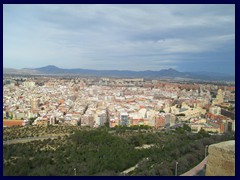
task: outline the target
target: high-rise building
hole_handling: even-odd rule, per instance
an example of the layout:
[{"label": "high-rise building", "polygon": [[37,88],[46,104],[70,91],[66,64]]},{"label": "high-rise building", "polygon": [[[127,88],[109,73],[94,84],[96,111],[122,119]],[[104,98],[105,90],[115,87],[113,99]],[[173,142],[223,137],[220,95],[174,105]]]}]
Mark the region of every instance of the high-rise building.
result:
[{"label": "high-rise building", "polygon": [[216,98],[220,104],[221,103],[223,102],[223,93],[221,89],[219,89],[217,94]]},{"label": "high-rise building", "polygon": [[235,120],[233,120],[232,123],[232,131],[235,131]]},{"label": "high-rise building", "polygon": [[126,113],[121,113],[120,116],[120,125],[124,126],[128,126],[129,122],[128,121],[128,114]]},{"label": "high-rise building", "polygon": [[216,98],[213,102],[213,104],[219,104],[223,103],[223,93],[221,89],[219,89],[217,94],[216,97]]},{"label": "high-rise building", "polygon": [[35,99],[31,99],[31,109],[34,110],[38,109],[39,105],[39,99],[33,98]]}]

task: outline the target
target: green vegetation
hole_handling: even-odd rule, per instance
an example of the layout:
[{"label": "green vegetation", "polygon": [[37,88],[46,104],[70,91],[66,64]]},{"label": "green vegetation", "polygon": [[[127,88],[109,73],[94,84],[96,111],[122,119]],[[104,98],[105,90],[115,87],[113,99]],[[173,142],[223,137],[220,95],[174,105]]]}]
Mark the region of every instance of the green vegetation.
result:
[{"label": "green vegetation", "polygon": [[18,126],[4,127],[3,132],[3,139],[4,141],[14,139],[24,138],[29,137],[35,137],[49,135],[57,135],[70,134],[77,130],[84,129],[77,126],[56,126],[50,125],[48,126]]},{"label": "green vegetation", "polygon": [[[70,136],[60,137],[57,139],[48,139],[41,141],[33,141],[26,143],[4,145],[4,175],[28,175],[32,176],[37,175],[45,176],[50,175],[74,175],[76,167],[76,175],[122,175],[123,171],[138,164],[137,168],[127,174],[128,175],[174,175],[175,165],[175,161],[179,162],[178,170],[179,174],[186,172],[200,162],[204,157],[205,146],[222,141],[234,139],[234,134],[213,135],[211,136],[207,133],[203,131],[197,134],[190,133],[187,126],[182,126],[175,131],[161,132],[141,131],[132,130],[128,127],[118,127],[111,129],[104,127],[96,129],[74,129]],[[150,148],[136,148],[147,144],[152,145]],[[70,132],[74,127],[68,127]],[[144,129],[148,127],[140,127]]]},{"label": "green vegetation", "polygon": [[137,130],[141,130],[139,131],[144,130],[148,130],[152,129],[152,127],[145,125],[134,125],[129,127],[125,126],[116,126],[110,129],[113,129],[111,130],[122,131]]},{"label": "green vegetation", "polygon": [[183,124],[183,129],[189,132],[191,132],[191,127],[186,124]]},{"label": "green vegetation", "polygon": [[28,120],[30,120],[30,125],[32,125],[32,123],[33,123],[36,118],[37,120],[37,117],[32,117]]},{"label": "green vegetation", "polygon": [[233,111],[234,109],[235,108],[231,105],[230,107],[224,107],[225,109],[229,111]]}]

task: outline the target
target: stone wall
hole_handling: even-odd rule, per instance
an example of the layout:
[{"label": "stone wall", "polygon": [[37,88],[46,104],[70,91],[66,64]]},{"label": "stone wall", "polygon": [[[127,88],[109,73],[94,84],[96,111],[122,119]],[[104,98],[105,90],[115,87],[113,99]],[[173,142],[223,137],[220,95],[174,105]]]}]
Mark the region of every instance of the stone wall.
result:
[{"label": "stone wall", "polygon": [[208,156],[206,168],[206,176],[235,176],[235,140],[230,140],[232,141],[227,141],[215,144],[210,145],[208,149]]}]

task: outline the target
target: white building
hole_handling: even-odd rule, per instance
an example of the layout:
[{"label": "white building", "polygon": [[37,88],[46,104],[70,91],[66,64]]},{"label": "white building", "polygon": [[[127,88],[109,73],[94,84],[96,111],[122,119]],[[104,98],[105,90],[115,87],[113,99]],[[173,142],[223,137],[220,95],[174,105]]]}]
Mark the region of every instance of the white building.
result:
[{"label": "white building", "polygon": [[209,112],[216,115],[220,115],[221,113],[221,108],[217,106],[212,106],[209,108]]}]

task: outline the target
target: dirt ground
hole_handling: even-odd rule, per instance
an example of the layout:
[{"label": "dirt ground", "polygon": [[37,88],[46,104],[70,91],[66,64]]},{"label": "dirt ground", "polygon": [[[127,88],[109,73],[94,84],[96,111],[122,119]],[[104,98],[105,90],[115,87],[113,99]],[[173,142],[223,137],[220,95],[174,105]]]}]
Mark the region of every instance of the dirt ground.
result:
[{"label": "dirt ground", "polygon": [[3,126],[14,126],[18,125],[22,126],[22,124],[23,120],[3,120]]}]

